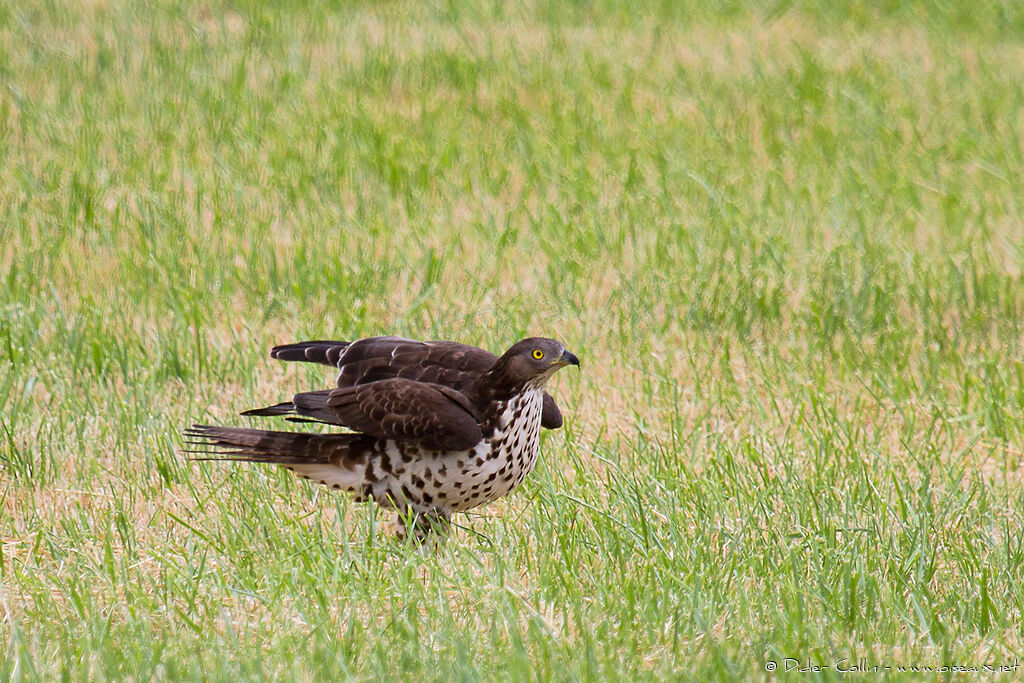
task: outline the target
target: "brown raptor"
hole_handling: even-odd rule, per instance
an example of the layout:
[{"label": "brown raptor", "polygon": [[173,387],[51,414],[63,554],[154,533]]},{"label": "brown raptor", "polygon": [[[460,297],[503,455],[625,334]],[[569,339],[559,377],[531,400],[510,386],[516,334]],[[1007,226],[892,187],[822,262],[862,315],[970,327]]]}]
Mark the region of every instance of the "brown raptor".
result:
[{"label": "brown raptor", "polygon": [[399,527],[404,534],[406,520],[413,520],[415,533],[420,539],[432,530],[447,531],[452,512],[465,511],[509,494],[533,468],[539,453],[539,428],[558,428],[563,424],[560,410],[544,386],[560,367],[579,364],[578,358],[554,339],[530,338],[519,341],[500,357],[482,349],[450,341],[423,342],[395,337],[372,337],[353,342],[311,341],[275,347],[270,354],[275,359],[322,363],[339,369],[336,388],[295,394],[290,401],[241,413],[256,416],[284,416],[291,421],[324,423],[349,428],[352,432],[323,434],[198,425],[185,430],[191,445],[201,447],[187,452],[214,456],[208,459],[269,463],[283,466],[300,476],[345,491],[398,512]]}]

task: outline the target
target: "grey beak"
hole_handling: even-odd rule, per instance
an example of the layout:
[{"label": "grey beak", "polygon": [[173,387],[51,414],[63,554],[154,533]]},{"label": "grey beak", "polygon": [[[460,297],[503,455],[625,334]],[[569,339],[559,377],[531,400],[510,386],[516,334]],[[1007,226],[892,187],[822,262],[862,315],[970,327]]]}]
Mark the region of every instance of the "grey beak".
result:
[{"label": "grey beak", "polygon": [[580,362],[577,356],[567,350],[563,350],[563,351],[559,360],[562,364],[567,365],[574,365],[578,367],[580,366]]}]

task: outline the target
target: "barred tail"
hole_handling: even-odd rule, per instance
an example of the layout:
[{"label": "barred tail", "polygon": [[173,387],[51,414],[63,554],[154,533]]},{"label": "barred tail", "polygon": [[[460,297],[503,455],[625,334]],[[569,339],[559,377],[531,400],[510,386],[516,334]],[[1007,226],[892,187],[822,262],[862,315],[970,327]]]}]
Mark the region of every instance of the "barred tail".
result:
[{"label": "barred tail", "polygon": [[214,426],[194,424],[184,432],[189,448],[185,449],[185,453],[201,456],[191,459],[201,461],[254,462],[281,465],[301,476],[335,488],[351,491],[362,491],[368,451],[360,444],[368,438],[359,434],[316,434]]}]

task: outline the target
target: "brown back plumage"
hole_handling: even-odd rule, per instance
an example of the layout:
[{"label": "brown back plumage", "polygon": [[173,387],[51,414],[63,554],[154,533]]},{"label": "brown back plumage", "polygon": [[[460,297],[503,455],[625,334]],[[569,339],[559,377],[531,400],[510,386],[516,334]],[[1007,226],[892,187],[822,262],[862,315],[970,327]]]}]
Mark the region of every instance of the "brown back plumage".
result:
[{"label": "brown back plumage", "polygon": [[326,402],[326,408],[335,412],[339,423],[351,429],[374,437],[416,443],[426,448],[452,451],[468,449],[477,444],[483,437],[478,418],[479,409],[463,394],[445,386],[399,378],[391,378],[360,385],[333,390]]},{"label": "brown back plumage", "polygon": [[[477,347],[450,341],[420,341],[391,336],[378,336],[352,342],[334,341],[309,341],[277,346],[272,349],[270,357],[281,360],[318,363],[335,367],[340,371],[336,386],[340,389],[396,378],[438,385],[452,389],[467,396],[471,401],[475,400],[474,392],[482,376],[493,367],[498,358],[495,354]],[[542,427],[555,430],[563,425],[563,419],[560,410],[552,397],[545,392],[542,416]],[[298,394],[292,413],[336,424],[342,424],[320,414],[313,415],[308,407],[305,411],[300,406],[303,394]],[[287,414],[287,403],[272,407],[278,412],[263,412],[272,408],[247,412],[252,415]]]}]

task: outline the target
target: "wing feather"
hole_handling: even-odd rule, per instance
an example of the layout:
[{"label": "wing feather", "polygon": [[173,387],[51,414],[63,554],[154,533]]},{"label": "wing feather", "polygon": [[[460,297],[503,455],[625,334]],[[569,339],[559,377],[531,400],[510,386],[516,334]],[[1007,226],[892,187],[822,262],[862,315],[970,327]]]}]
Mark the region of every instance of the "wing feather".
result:
[{"label": "wing feather", "polygon": [[331,413],[333,421],[356,431],[376,437],[420,444],[427,449],[448,450],[463,450],[475,446],[483,437],[474,406],[468,398],[449,387],[399,378],[394,378],[333,390],[319,414]]},{"label": "wing feather", "polygon": [[[419,341],[393,336],[380,336],[362,339],[354,342],[317,340],[277,346],[270,352],[273,358],[289,361],[313,362],[331,366],[339,370],[336,386],[340,389],[396,378],[406,379],[448,387],[467,396],[471,396],[479,379],[497,360],[497,356],[481,348],[450,341]],[[541,425],[549,429],[558,429],[563,422],[560,410],[552,397],[545,392]]]}]

